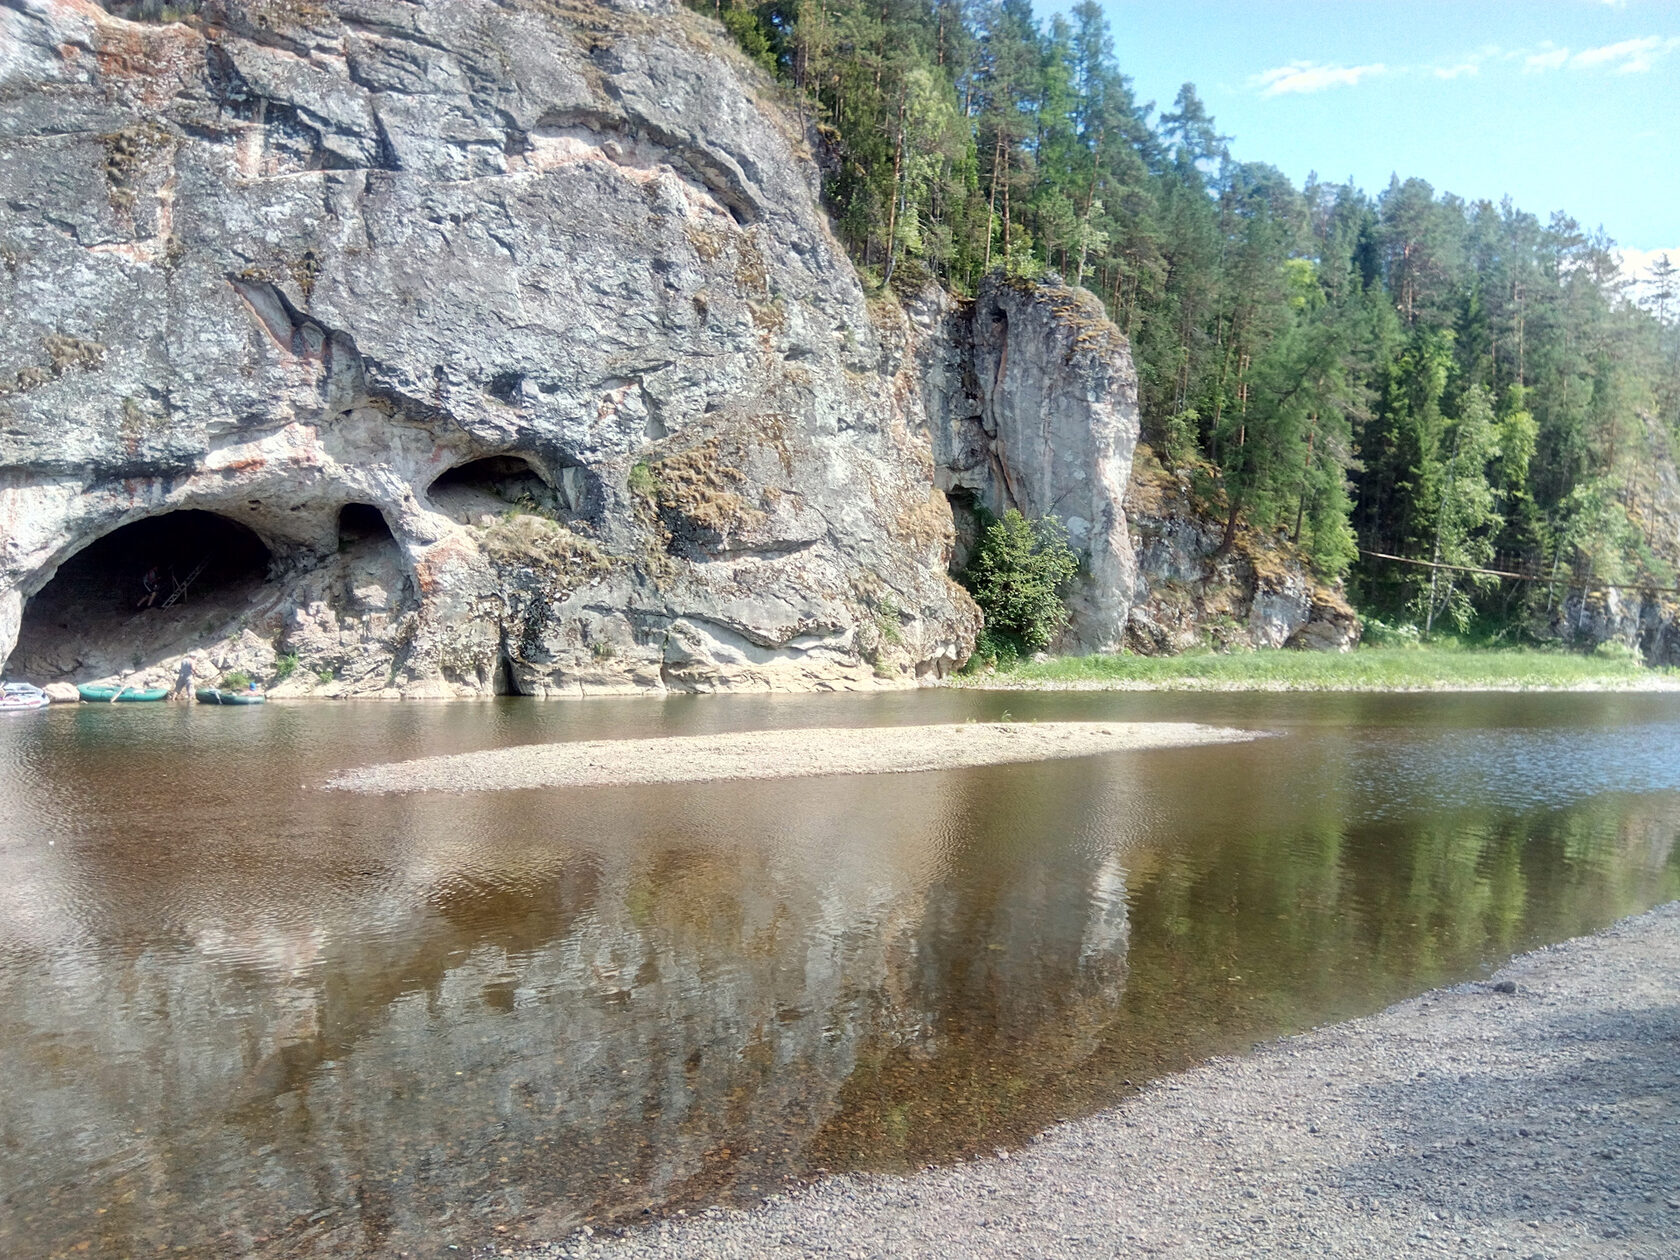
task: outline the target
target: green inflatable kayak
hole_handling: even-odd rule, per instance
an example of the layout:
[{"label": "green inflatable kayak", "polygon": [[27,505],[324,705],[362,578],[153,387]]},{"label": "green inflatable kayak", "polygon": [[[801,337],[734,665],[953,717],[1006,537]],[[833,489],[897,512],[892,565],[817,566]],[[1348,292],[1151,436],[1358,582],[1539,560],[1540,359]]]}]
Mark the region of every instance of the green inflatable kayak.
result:
[{"label": "green inflatable kayak", "polygon": [[105,702],[156,702],[165,700],[169,693],[168,688],[141,689],[135,688],[123,688],[107,685],[80,685],[77,690],[82,701],[98,703]]},{"label": "green inflatable kayak", "polygon": [[196,689],[195,693],[197,701],[202,704],[239,706],[261,704],[265,702],[266,697],[261,692],[238,691],[206,687]]}]

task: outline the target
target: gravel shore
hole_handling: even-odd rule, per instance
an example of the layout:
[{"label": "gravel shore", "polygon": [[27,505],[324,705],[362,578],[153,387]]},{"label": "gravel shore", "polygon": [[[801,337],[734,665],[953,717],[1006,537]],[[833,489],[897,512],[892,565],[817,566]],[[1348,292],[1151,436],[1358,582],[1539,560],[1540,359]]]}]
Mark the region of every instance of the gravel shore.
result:
[{"label": "gravel shore", "polygon": [[471,791],[542,787],[576,787],[928,771],[1254,739],[1259,733],[1187,723],[1068,722],[1064,723],[972,723],[899,727],[791,729],[695,736],[540,744],[412,760],[357,769],[331,779],[326,787],[364,792]]},{"label": "gravel shore", "polygon": [[617,1236],[580,1235],[524,1253],[530,1257],[921,1257],[1250,1256],[1288,1253],[1338,1256],[1621,1257],[1675,1260],[1680,1240],[1680,903],[1673,903],[1599,933],[1522,956],[1486,982],[1432,992],[1367,1018],[1320,1029],[1155,1082],[1110,1112],[1053,1128],[1021,1152],[909,1177],[835,1177],[749,1212],[714,1211]]}]

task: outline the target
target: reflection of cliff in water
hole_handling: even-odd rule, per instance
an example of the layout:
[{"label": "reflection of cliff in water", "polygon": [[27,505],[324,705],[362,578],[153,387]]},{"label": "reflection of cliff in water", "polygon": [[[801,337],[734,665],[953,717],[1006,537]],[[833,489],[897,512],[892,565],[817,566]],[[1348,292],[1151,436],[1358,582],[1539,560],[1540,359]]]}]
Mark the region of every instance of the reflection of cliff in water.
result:
[{"label": "reflection of cliff in water", "polygon": [[[433,740],[507,742],[521,706],[425,712],[284,707],[217,714],[104,712],[87,705],[22,744],[0,735],[0,813],[20,826],[0,839],[0,1061],[0,1253],[142,1254],[168,1243],[210,1254],[390,1253],[428,1239],[473,1242],[498,1223],[530,1236],[666,1204],[751,1200],[814,1168],[900,1168],[989,1148],[1115,1100],[1129,1082],[1311,1022],[1371,1009],[1525,946],[1586,931],[1680,891],[1672,765],[1633,777],[1655,736],[1632,726],[1594,737],[1596,794],[1541,809],[1450,799],[1431,777],[1399,805],[1383,765],[1429,743],[1376,723],[1236,746],[926,775],[617,790],[372,798],[307,790],[352,754],[399,757],[443,751]],[[1513,783],[1524,746],[1553,747],[1551,727],[1494,741],[1477,773]],[[580,738],[592,734],[571,711],[551,720]]]},{"label": "reflection of cliff in water", "polygon": [[[485,839],[530,834],[531,795],[459,799],[405,818],[402,863],[366,867],[346,898],[341,869],[243,872],[257,888],[227,885],[227,869],[165,871],[116,849],[90,851],[83,880],[122,891],[106,922],[90,925],[106,964],[95,971],[40,951],[29,990],[0,993],[0,1045],[29,1047],[20,1067],[29,1087],[6,1092],[4,1129],[102,1134],[118,1149],[84,1157],[81,1177],[99,1182],[100,1232],[113,1252],[170,1243],[258,1249],[393,1240],[515,1215],[537,1234],[595,1214],[630,1215],[649,1204],[765,1194],[806,1169],[818,1135],[835,1127],[842,1088],[859,1063],[897,1052],[925,1059],[974,1043],[976,1019],[1001,1049],[1021,1050],[1053,1022],[1048,1049],[1066,1045],[1084,1003],[1111,1009],[1125,978],[1124,891],[1112,856],[1029,848],[1008,857],[1011,814],[924,792],[899,791],[892,832],[860,826],[843,784],[810,784],[741,801],[721,791],[712,799],[732,816],[732,844],[678,792],[569,798],[563,842],[549,849]],[[68,1184],[8,1168],[0,1179],[13,1229],[63,1230]],[[184,1212],[225,1169],[255,1165],[221,1215],[226,1234],[191,1237]],[[125,951],[125,918],[146,915],[148,902],[183,905],[176,949]],[[323,902],[362,931],[309,928]],[[263,901],[248,917],[222,902],[245,895]],[[171,1045],[168,1061],[129,1048]]]}]

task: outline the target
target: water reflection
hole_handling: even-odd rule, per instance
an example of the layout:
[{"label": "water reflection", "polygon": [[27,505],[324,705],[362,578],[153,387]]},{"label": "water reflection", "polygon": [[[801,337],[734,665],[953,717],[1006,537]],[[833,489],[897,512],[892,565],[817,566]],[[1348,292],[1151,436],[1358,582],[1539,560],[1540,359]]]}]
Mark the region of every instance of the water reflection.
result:
[{"label": "water reflection", "polygon": [[482,1240],[494,1224],[531,1237],[668,1205],[753,1198],[815,1168],[901,1168],[989,1148],[1114,1099],[1132,1080],[1304,1024],[1364,1011],[1533,943],[1586,930],[1680,892],[1674,838],[1680,823],[1680,705],[1640,699],[1561,710],[1550,698],[1437,700],[1011,697],[1018,716],[1188,717],[1269,725],[1285,736],[1252,744],[906,777],[451,796],[360,797],[313,788],[342,764],[531,740],[747,726],[994,717],[984,696],[927,696],[661,705],[296,708],[217,713],[76,710],[0,731],[0,1051],[10,1079],[0,1102],[0,1252],[20,1256],[189,1250],[299,1256]]}]

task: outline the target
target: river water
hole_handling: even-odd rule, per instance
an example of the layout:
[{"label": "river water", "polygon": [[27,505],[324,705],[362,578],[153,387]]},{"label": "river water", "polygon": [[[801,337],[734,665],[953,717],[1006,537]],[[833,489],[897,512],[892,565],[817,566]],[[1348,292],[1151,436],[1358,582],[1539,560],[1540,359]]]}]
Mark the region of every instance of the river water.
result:
[{"label": "river water", "polygon": [[[0,1255],[429,1255],[718,1202],[749,1202],[822,1169],[909,1169],[1020,1142],[1049,1123],[1111,1104],[1148,1077],[1294,1029],[1371,1011],[1426,987],[1482,975],[1513,952],[1587,931],[1680,894],[1680,696],[1013,695],[938,691],[864,696],[196,708],[82,705],[0,723]],[[388,760],[541,741],[754,729],[999,719],[1199,720],[1275,732],[1248,743],[916,775],[452,795],[363,796],[320,789],[336,770]]]}]

